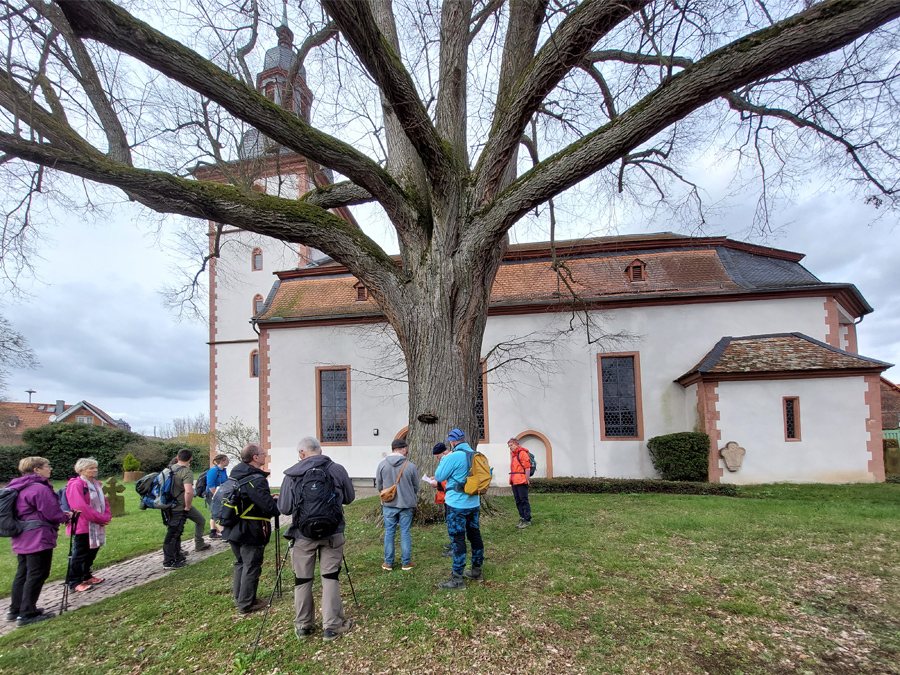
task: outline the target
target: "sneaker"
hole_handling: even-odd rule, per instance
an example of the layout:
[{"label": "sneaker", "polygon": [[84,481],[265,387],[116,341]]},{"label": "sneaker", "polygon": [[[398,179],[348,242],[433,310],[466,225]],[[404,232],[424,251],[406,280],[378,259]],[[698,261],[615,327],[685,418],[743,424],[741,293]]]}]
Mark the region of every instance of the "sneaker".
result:
[{"label": "sneaker", "polygon": [[105,579],[94,577],[92,575],[92,577],[88,579],[85,583],[89,583],[95,585],[103,582],[104,580]]},{"label": "sneaker", "polygon": [[18,616],[16,623],[19,628],[20,627],[43,621],[54,617],[56,615],[52,612],[47,612],[35,615],[30,617],[26,617]]},{"label": "sneaker", "polygon": [[443,546],[444,550],[448,551],[452,551],[452,544],[444,544]]},{"label": "sneaker", "polygon": [[307,628],[295,628],[295,634],[298,640],[303,640],[311,637],[314,632],[314,627]]},{"label": "sneaker", "polygon": [[72,590],[79,592],[90,591],[93,587],[89,582],[86,581],[73,587]]},{"label": "sneaker", "polygon": [[414,568],[415,566],[414,564],[411,560],[408,564],[403,564],[401,569],[404,571],[408,571]]},{"label": "sneaker", "polygon": [[18,617],[18,612],[16,612],[8,611],[6,615],[6,620],[12,622],[16,621]]},{"label": "sneaker", "polygon": [[251,605],[238,611],[242,614],[249,614],[263,609],[267,607],[268,603],[266,600],[261,599],[257,598]]},{"label": "sneaker", "polygon": [[200,542],[195,543],[195,552],[203,551],[211,548],[210,544],[206,542],[201,540]]},{"label": "sneaker", "polygon": [[177,560],[170,563],[164,563],[163,568],[165,570],[175,570],[183,568],[187,566],[187,562],[184,560]]},{"label": "sneaker", "polygon": [[351,630],[354,624],[353,620],[344,620],[341,625],[333,629],[326,629],[323,634],[323,641],[332,641]]},{"label": "sneaker", "polygon": [[392,571],[393,568],[392,565],[389,565],[385,562],[383,562],[381,566],[382,569],[386,571]]},{"label": "sneaker", "polygon": [[453,552],[449,550],[447,551],[442,552],[442,557],[448,558],[452,558],[453,556]]},{"label": "sneaker", "polygon": [[210,532],[209,539],[221,539],[221,536],[217,530],[214,530]]},{"label": "sneaker", "polygon": [[531,522],[530,520],[526,520],[522,519],[524,520],[520,520],[520,522],[516,527],[519,529],[524,529],[531,526]]}]

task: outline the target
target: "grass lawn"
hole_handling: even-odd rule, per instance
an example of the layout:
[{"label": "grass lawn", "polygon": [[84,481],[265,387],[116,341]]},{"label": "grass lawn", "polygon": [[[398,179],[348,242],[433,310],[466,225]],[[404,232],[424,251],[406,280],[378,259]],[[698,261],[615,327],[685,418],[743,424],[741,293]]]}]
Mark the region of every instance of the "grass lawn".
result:
[{"label": "grass lawn", "polygon": [[[30,673],[258,674],[291,673],[709,673],[900,673],[900,484],[851,486],[764,486],[745,490],[752,498],[657,495],[533,495],[534,526],[519,531],[512,498],[496,498],[504,514],[481,522],[486,545],[485,584],[471,583],[465,591],[439,591],[434,585],[449,575],[449,559],[439,557],[446,534],[441,526],[414,529],[414,571],[381,571],[381,529],[359,519],[372,502],[366,499],[348,507],[347,556],[360,606],[355,608],[345,574],[341,576],[346,611],[359,625],[341,640],[324,644],[320,636],[299,643],[292,633],[291,573],[287,573],[285,597],[272,608],[253,664],[247,651],[263,616],[242,617],[234,611],[230,596],[231,557],[220,554],[120,596],[0,638],[0,671],[6,675]],[[270,593],[275,575],[274,546],[270,546],[259,592]]]},{"label": "grass lawn", "polygon": [[[139,498],[132,483],[126,483],[124,495],[126,502],[126,516],[113,518],[106,529],[107,543],[100,549],[93,567],[97,569],[154,550],[161,549],[166,530],[162,523],[160,512],[156,510],[138,510]],[[0,598],[9,596],[17,565],[16,556],[12,553],[10,539],[0,537]],[[61,525],[57,548],[55,550],[49,580],[63,579],[66,573],[69,545],[69,538]],[[183,540],[193,540],[194,522],[187,521]],[[205,531],[208,535],[208,512],[203,499],[194,501],[198,508],[207,518]],[[53,481],[54,489],[65,487],[66,481]]]}]

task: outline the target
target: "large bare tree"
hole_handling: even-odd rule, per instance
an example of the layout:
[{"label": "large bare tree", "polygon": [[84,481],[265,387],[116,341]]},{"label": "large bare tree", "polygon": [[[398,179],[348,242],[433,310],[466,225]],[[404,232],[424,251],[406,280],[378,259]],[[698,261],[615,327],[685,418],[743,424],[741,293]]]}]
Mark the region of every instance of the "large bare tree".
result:
[{"label": "large bare tree", "polygon": [[[664,191],[667,178],[690,184],[676,161],[688,157],[698,129],[733,129],[735,150],[757,163],[769,189],[773,171],[781,181],[794,161],[827,165],[850,181],[858,178],[872,201],[891,208],[897,206],[897,22],[900,0],[581,0],[420,0],[392,7],[391,0],[320,0],[323,14],[298,52],[298,62],[319,45],[334,59],[333,80],[345,80],[346,97],[356,84],[371,85],[381,102],[378,114],[367,113],[376,137],[368,145],[316,128],[254,90],[246,60],[257,43],[262,9],[257,1],[200,3],[193,16],[205,43],[149,24],[108,0],[3,0],[5,35],[0,103],[5,112],[0,148],[25,193],[9,212],[7,226],[29,227],[29,197],[60,172],[116,188],[152,210],[208,220],[319,249],[346,267],[367,286],[395,332],[405,357],[409,389],[410,435],[414,447],[427,447],[453,426],[475,429],[474,401],[490,291],[514,223],[595,176],[608,175],[620,192]],[[347,179],[294,200],[256,193],[238,179],[230,185],[196,181],[185,171],[192,162],[227,159],[227,143],[210,122],[227,117]],[[128,82],[154,87],[171,81],[198,98],[194,120],[149,128],[149,104],[123,93]],[[401,257],[397,263],[371,238],[327,209],[367,202],[377,203],[396,232]],[[184,141],[202,127],[201,144]],[[188,148],[179,156],[171,150],[179,142]],[[146,14],[158,27],[173,24]]]}]

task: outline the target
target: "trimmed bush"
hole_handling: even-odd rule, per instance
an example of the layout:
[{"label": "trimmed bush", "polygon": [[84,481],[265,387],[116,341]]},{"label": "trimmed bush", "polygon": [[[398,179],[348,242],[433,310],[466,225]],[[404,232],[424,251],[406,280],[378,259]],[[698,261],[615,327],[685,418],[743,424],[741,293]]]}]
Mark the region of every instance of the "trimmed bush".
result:
[{"label": "trimmed bush", "polygon": [[20,448],[20,456],[42,456],[48,459],[53,466],[52,479],[68,478],[74,475],[73,465],[79,458],[92,457],[98,461],[99,476],[103,477],[119,475],[122,470],[123,449],[128,443],[143,439],[139,434],[116,428],[74,423],[59,423],[26,430],[23,434],[23,439],[28,446]]},{"label": "trimmed bush", "polygon": [[711,495],[737,497],[739,493],[735,485],[723,483],[672,481],[652,479],[565,478],[546,478],[532,479],[529,490],[533,493],[610,494],[620,493],[631,494],[647,494],[651,493],[697,495]]},{"label": "trimmed bush", "polygon": [[135,458],[133,454],[129,453],[125,457],[122,463],[123,469],[126,472],[135,472],[140,471],[141,467],[141,463]]},{"label": "trimmed bush", "polygon": [[18,463],[21,458],[30,455],[22,454],[28,448],[25,446],[4,446],[0,448],[0,481],[4,484],[14,478],[19,476],[18,467]]},{"label": "trimmed bush", "polygon": [[665,481],[708,481],[710,440],[708,434],[696,432],[684,432],[653,437],[648,442],[648,448],[654,467]]}]

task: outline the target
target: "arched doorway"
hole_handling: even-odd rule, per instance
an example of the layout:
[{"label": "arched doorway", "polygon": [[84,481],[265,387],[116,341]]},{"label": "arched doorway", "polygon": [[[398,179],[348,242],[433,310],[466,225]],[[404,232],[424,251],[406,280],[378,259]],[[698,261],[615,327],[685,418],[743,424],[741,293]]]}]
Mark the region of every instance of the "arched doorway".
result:
[{"label": "arched doorway", "polygon": [[529,450],[535,456],[537,467],[534,477],[542,477],[553,478],[553,469],[552,446],[548,438],[543,434],[535,430],[526,430],[516,435],[515,437],[521,445]]}]

